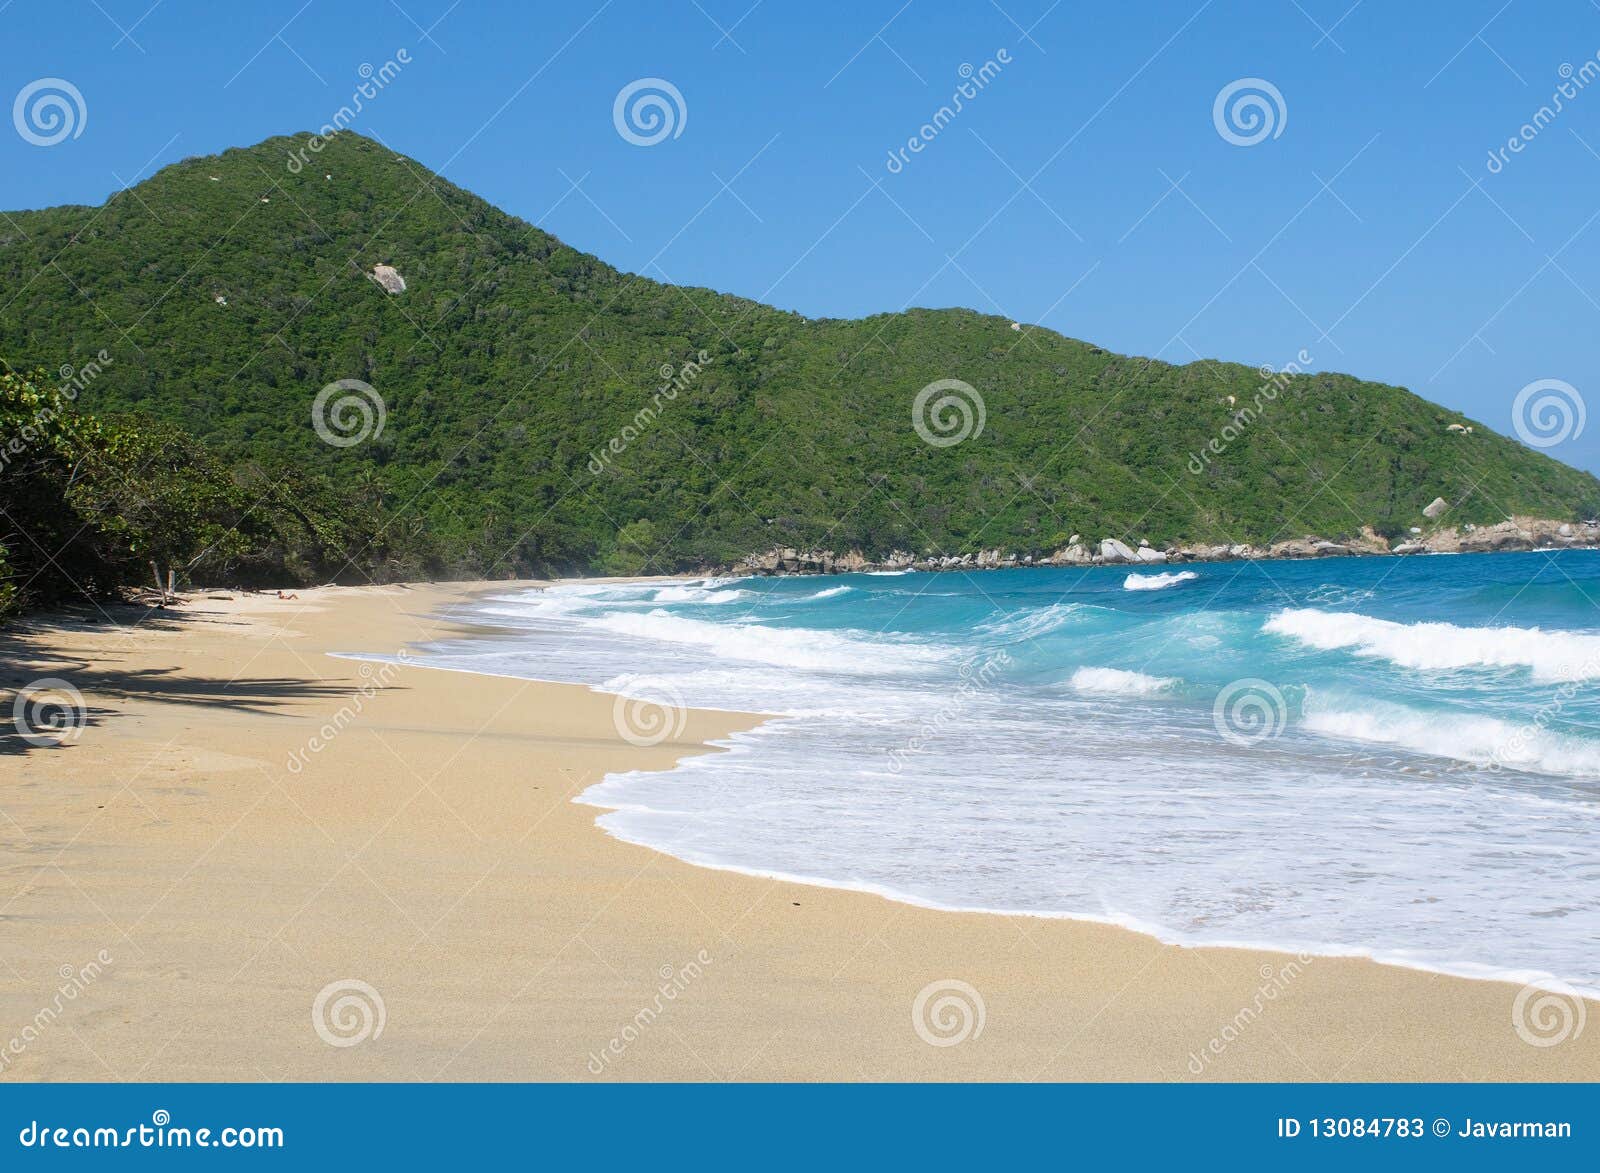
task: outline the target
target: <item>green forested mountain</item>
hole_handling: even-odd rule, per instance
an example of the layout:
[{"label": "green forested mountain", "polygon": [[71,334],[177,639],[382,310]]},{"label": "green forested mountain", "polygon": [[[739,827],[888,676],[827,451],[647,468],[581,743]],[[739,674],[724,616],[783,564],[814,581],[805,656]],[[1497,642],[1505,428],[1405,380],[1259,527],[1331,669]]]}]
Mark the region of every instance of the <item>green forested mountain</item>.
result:
[{"label": "green forested mountain", "polygon": [[[1495,522],[1514,512],[1561,518],[1600,513],[1600,482],[1401,389],[1334,374],[1296,375],[1216,455],[1193,460],[1264,388],[1255,368],[1210,361],[1177,366],[1108,353],[1090,344],[967,310],[916,310],[856,320],[809,319],[740,298],[621,273],[366,139],[345,132],[293,172],[288,161],[310,140],[285,137],[172,166],[98,207],[61,207],[0,217],[0,354],[13,369],[76,367],[103,350],[110,358],[77,402],[101,418],[134,411],[184,428],[217,460],[279,481],[292,470],[372,510],[394,566],[397,543],[430,543],[446,572],[490,575],[590,568],[670,570],[725,563],[773,544],[868,551],[1053,550],[1072,533],[1166,542],[1263,542],[1310,533],[1339,538],[1369,524],[1389,535],[1422,522],[1420,509],[1437,495],[1453,503],[1451,521]],[[927,444],[912,424],[918,391],[947,378],[976,388],[986,415],[982,431],[951,447]],[[349,446],[326,443],[312,423],[318,392],[337,380],[361,380],[382,400],[383,430]],[[376,265],[393,265],[407,288],[392,294],[370,276]],[[368,534],[344,554],[369,569]]]}]

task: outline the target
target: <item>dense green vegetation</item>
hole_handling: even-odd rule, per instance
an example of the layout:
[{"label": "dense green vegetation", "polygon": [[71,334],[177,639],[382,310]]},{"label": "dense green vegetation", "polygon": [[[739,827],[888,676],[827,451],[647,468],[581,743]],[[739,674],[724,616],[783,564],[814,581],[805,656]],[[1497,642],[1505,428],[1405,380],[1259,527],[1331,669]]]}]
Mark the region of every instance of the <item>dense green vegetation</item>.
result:
[{"label": "dense green vegetation", "polygon": [[[1083,342],[964,310],[917,310],[859,320],[813,320],[731,296],[624,275],[365,138],[340,134],[297,175],[285,163],[306,140],[284,138],[174,165],[98,207],[61,207],[0,218],[0,353],[13,368],[79,363],[104,349],[110,360],[79,401],[100,416],[136,412],[186,429],[193,442],[150,431],[147,445],[176,445],[217,499],[194,504],[186,542],[227,524],[240,500],[220,488],[219,469],[245,494],[275,484],[271,501],[250,513],[277,534],[219,541],[193,572],[306,575],[396,573],[438,556],[445,573],[500,575],[586,569],[665,571],[725,563],[771,545],[888,551],[1052,550],[1073,533],[1166,541],[1262,542],[1306,534],[1401,533],[1435,495],[1453,502],[1452,521],[1495,522],[1514,512],[1564,518],[1600,512],[1600,482],[1475,424],[1470,436],[1445,430],[1460,417],[1401,389],[1334,374],[1296,375],[1219,454],[1193,459],[1264,387],[1256,369],[1208,360],[1179,366],[1115,355]],[[944,378],[976,387],[987,413],[983,432],[948,448],[926,444],[911,424],[918,390]],[[383,399],[383,428],[347,447],[325,443],[312,424],[313,403],[322,387],[339,379],[362,379]],[[409,288],[391,295],[368,275],[377,263],[396,266]]]},{"label": "dense green vegetation", "polygon": [[382,532],[382,516],[322,476],[288,466],[253,463],[231,469],[185,432],[160,420],[131,416],[107,423],[76,409],[74,391],[47,389],[43,371],[28,376],[0,372],[0,614],[66,599],[110,599],[132,585],[155,586],[152,564],[183,582],[259,584],[314,581],[334,574],[359,580],[416,576],[431,568],[420,544],[402,558]]}]

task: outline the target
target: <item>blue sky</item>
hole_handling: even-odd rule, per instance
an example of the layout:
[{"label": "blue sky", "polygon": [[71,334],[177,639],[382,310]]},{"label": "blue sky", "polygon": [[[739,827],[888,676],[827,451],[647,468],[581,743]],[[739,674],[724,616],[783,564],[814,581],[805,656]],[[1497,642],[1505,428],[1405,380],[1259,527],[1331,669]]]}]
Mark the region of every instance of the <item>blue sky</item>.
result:
[{"label": "blue sky", "polygon": [[[1582,68],[1600,53],[1600,7],[1585,0],[1387,4],[1338,0],[1090,5],[1044,0],[856,0],[851,4],[732,0],[533,4],[464,0],[214,4],[183,0],[0,0],[4,101],[42,76],[71,81],[87,110],[78,135],[47,149],[0,131],[0,208],[96,202],[169,162],[327,123],[372,67],[406,50],[411,60],[353,124],[491,201],[630,272],[742,294],[816,316],[854,316],[913,306],[963,305],[1042,325],[1122,351],[1182,362],[1201,356],[1280,366],[1306,351],[1313,366],[1398,383],[1510,433],[1515,395],[1533,380],[1560,379],[1587,396],[1600,388],[1600,80],[1583,89]],[[630,144],[612,121],[617,93],[640,77],[669,80],[682,96],[679,133],[649,147]],[[1250,146],[1228,141],[1212,116],[1219,91],[1247,77],[1267,80],[1274,133]],[[894,174],[887,162],[986,60],[998,68],[965,107]],[[1570,65],[1574,96],[1494,173],[1488,157],[1547,105]],[[1600,420],[1547,451],[1600,471]]]}]

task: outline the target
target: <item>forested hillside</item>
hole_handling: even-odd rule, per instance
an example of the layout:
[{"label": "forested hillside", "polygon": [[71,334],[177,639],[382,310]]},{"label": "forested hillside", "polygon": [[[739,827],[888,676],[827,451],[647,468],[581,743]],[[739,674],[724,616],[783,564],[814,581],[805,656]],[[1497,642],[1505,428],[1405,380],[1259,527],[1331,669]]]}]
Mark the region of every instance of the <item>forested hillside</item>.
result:
[{"label": "forested hillside", "polygon": [[[1165,542],[1261,542],[1303,534],[1401,533],[1436,495],[1452,503],[1452,521],[1496,522],[1513,512],[1563,518],[1600,512],[1600,482],[1399,388],[1323,373],[1268,380],[1254,368],[1206,360],[1178,366],[1108,353],[1088,343],[967,310],[915,310],[858,320],[815,320],[709,290],[677,287],[619,272],[362,137],[344,133],[295,172],[286,164],[308,140],[285,137],[172,166],[100,206],[11,213],[0,221],[0,355],[16,372],[108,358],[77,404],[110,423],[129,412],[178,428],[249,497],[288,511],[303,497],[343,531],[235,550],[232,564],[300,575],[421,573],[496,575],[589,569],[666,571],[721,564],[775,544],[881,551],[1051,550],[1073,533]],[[914,420],[919,391],[944,379],[968,385],[934,393]]]}]

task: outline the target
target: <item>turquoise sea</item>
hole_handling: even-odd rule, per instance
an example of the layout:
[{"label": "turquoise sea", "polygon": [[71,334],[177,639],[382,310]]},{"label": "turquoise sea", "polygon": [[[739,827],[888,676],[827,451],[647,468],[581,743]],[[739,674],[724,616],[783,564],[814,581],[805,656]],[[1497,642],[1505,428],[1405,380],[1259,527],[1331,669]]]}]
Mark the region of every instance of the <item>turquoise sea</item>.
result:
[{"label": "turquoise sea", "polygon": [[668,772],[613,775],[583,794],[608,832],[700,864],[868,890],[927,905],[1109,920],[1175,940],[1355,954],[1467,975],[1502,975],[1600,990],[1600,552],[1574,552],[992,571],[571,584],[507,591],[462,615],[499,632],[435,645],[436,664],[472,671],[579,682],[616,693],[619,730],[643,744],[678,734],[684,705],[770,713],[778,718]]}]

